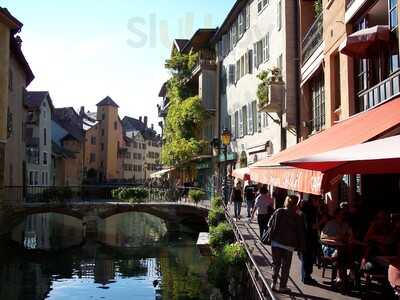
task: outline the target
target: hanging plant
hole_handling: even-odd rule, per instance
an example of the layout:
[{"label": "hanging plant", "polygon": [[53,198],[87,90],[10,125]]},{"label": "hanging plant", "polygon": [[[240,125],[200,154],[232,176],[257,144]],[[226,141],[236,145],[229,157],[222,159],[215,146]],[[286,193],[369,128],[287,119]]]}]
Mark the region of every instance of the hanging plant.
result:
[{"label": "hanging plant", "polygon": [[273,83],[282,83],[283,79],[282,78],[281,71],[279,68],[275,67],[270,69],[262,71],[261,73],[257,75],[257,78],[262,81],[258,84],[257,93],[257,97],[259,102],[259,106],[261,107],[268,103],[270,95],[269,94],[269,86]]}]

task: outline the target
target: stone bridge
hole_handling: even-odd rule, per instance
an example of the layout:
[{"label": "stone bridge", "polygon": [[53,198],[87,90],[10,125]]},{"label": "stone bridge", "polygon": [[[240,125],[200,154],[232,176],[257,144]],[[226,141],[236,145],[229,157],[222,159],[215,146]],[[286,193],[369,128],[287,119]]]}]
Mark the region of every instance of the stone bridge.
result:
[{"label": "stone bridge", "polygon": [[30,215],[45,213],[56,213],[71,216],[82,220],[86,226],[88,234],[96,231],[98,223],[107,218],[116,215],[129,212],[140,212],[152,215],[164,220],[168,231],[172,232],[181,230],[182,226],[196,228],[200,228],[207,225],[208,207],[200,205],[198,206],[188,203],[172,202],[163,202],[161,203],[155,202],[134,204],[123,202],[74,202],[70,203],[27,203],[16,206],[8,207],[4,215],[2,230],[2,234],[8,233],[15,226],[24,220]]}]

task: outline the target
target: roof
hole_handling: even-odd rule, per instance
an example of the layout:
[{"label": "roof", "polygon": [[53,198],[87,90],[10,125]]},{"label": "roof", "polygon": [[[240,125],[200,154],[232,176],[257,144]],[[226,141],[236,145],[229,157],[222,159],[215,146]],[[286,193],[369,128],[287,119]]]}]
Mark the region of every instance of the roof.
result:
[{"label": "roof", "polygon": [[137,119],[131,117],[125,116],[122,121],[122,124],[125,130],[130,131],[136,130],[139,131],[143,131],[146,127],[144,123]]},{"label": "roof", "polygon": [[18,41],[16,37],[11,37],[10,40],[10,49],[12,54],[14,54],[18,62],[21,66],[25,72],[26,76],[26,85],[28,85],[33,81],[34,77],[34,75],[23,53],[21,48],[20,41]]},{"label": "roof", "polygon": [[75,158],[75,156],[74,152],[70,151],[59,145],[53,141],[52,142],[52,152],[54,155],[61,156],[65,158]]},{"label": "roof", "polygon": [[14,33],[18,31],[22,28],[23,24],[10,13],[7,8],[0,7],[0,22],[4,23],[5,24],[13,30],[14,30]]},{"label": "roof", "polygon": [[108,96],[105,98],[96,105],[98,106],[111,106],[119,108],[119,106]]},{"label": "roof", "polygon": [[178,51],[181,51],[189,41],[188,39],[175,39],[174,42],[174,44]]},{"label": "roof", "polygon": [[76,112],[72,107],[67,107],[63,108],[58,108],[54,109],[52,116],[53,120],[66,131],[68,132],[68,135],[63,138],[64,139],[69,136],[79,141],[83,141],[84,137],[84,132],[82,126],[82,122],[79,116]]},{"label": "roof", "polygon": [[242,10],[247,4],[250,0],[237,0],[225,19],[222,24],[218,29],[211,41],[213,43],[214,43],[220,39],[223,34],[227,32],[229,29],[231,25],[236,19],[239,14]]},{"label": "roof", "polygon": [[167,94],[167,87],[168,81],[167,81],[165,82],[164,82],[159,92],[158,96],[161,97],[165,97]]},{"label": "roof", "polygon": [[34,109],[40,107],[41,104],[43,100],[44,100],[47,96],[49,100],[49,104],[52,110],[54,109],[54,108],[50,95],[48,91],[28,91],[27,94],[25,102],[25,105],[30,109]]},{"label": "roof", "polygon": [[182,50],[182,52],[188,52],[193,49],[194,51],[198,51],[200,49],[205,48],[209,48],[210,46],[210,41],[217,31],[217,29],[215,28],[201,28],[196,31],[193,35],[191,39],[186,44]]}]

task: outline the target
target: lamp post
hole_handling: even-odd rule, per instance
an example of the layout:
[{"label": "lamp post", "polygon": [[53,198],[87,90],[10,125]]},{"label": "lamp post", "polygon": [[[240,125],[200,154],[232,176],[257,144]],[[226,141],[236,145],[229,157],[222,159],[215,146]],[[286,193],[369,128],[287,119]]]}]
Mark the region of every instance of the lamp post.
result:
[{"label": "lamp post", "polygon": [[227,159],[227,150],[229,145],[231,141],[231,133],[226,127],[221,134],[221,139],[223,147],[222,148],[224,156],[224,192],[224,202],[227,206],[228,200],[228,195],[227,176],[227,172],[228,174],[227,168],[228,164]]}]

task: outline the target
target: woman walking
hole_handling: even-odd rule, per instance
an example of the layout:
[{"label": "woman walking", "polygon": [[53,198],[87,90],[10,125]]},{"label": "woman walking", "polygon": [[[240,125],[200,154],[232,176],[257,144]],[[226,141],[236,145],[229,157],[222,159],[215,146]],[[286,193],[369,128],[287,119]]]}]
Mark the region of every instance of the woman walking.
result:
[{"label": "woman walking", "polygon": [[268,226],[268,222],[273,212],[273,207],[274,203],[273,199],[269,196],[268,189],[266,185],[262,185],[259,191],[259,195],[257,196],[255,204],[252,211],[250,221],[252,221],[254,216],[255,212],[258,211],[257,215],[257,219],[259,226],[260,234],[260,238],[262,238],[264,231],[266,231]]},{"label": "woman walking", "polygon": [[296,213],[297,209],[298,197],[292,195],[286,197],[283,208],[276,210],[270,219],[268,225],[270,229],[270,237],[272,250],[273,268],[273,283],[272,287],[275,291],[277,288],[277,282],[280,272],[280,286],[279,291],[286,293],[290,292],[290,290],[287,286],[292,258],[293,251],[304,251],[305,247],[304,230],[304,221],[303,217]]},{"label": "woman walking", "polygon": [[234,217],[240,220],[241,207],[243,200],[243,193],[240,180],[236,184],[235,188],[232,191],[230,198],[230,202],[234,204]]}]

